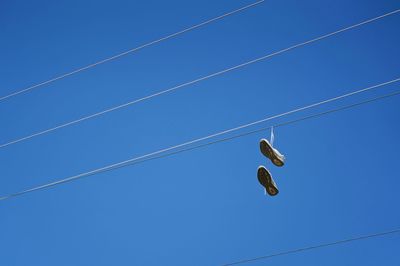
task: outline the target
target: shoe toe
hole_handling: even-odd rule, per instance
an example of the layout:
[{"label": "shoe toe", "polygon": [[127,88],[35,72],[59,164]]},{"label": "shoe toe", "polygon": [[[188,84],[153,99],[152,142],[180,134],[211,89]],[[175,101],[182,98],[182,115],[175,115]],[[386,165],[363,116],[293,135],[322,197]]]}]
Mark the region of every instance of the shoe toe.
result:
[{"label": "shoe toe", "polygon": [[280,192],[277,190],[278,189],[271,186],[269,188],[268,186],[267,193],[271,196],[275,196]]}]

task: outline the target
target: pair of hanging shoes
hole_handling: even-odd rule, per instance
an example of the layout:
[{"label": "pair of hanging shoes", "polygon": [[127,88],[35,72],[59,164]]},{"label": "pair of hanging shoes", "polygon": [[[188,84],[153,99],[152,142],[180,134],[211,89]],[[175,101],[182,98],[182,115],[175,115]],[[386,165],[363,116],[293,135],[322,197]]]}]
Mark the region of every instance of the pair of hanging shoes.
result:
[{"label": "pair of hanging shoes", "polygon": [[[273,164],[279,167],[283,166],[285,162],[285,158],[277,149],[273,148],[271,144],[266,139],[262,139],[260,142],[260,149],[261,153],[269,159],[270,159]],[[270,173],[264,166],[260,166],[258,169],[257,176],[260,183],[265,189],[267,193],[271,196],[276,196],[279,192],[277,186]]]}]

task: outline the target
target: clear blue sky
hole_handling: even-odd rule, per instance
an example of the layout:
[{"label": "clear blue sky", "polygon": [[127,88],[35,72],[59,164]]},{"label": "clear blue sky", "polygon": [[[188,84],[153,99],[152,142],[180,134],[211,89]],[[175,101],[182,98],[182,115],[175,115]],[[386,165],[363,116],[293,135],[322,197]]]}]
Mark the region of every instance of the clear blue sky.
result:
[{"label": "clear blue sky", "polygon": [[[287,158],[287,165],[282,169],[271,166],[259,153],[258,140],[270,134],[265,132],[198,150],[102,174],[0,203],[0,264],[10,266],[45,265],[216,265],[286,250],[400,227],[398,152],[400,148],[399,98],[394,97],[371,105],[276,129],[276,145]],[[277,57],[72,127],[5,148],[0,150],[0,195],[6,194],[76,174],[240,125],[317,101],[400,77],[400,14],[383,20]],[[0,143],[5,142],[191,80],[399,8],[400,2],[393,0],[346,0],[326,1],[269,0],[257,7],[113,62],[0,103]],[[247,4],[252,1],[159,1],[74,1],[16,1],[0,2],[0,96],[139,45]],[[262,261],[247,265],[399,265],[400,236],[386,237]],[[277,198],[266,197],[256,178],[256,169],[261,164],[268,165],[281,191]],[[315,110],[320,111],[400,89],[396,84]]]}]

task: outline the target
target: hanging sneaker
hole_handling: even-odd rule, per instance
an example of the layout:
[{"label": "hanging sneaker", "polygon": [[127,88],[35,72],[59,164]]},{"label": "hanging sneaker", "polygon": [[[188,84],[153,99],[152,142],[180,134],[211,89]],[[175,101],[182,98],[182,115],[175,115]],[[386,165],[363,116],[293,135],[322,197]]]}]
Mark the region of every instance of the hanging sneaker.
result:
[{"label": "hanging sneaker", "polygon": [[284,155],[280,154],[278,150],[274,149],[270,143],[265,139],[261,139],[260,142],[260,147],[261,153],[272,161],[274,165],[280,167],[284,165],[285,159]]},{"label": "hanging sneaker", "polygon": [[260,183],[265,189],[267,193],[271,196],[276,196],[279,192],[279,191],[270,173],[265,167],[261,166],[258,169],[257,176]]}]

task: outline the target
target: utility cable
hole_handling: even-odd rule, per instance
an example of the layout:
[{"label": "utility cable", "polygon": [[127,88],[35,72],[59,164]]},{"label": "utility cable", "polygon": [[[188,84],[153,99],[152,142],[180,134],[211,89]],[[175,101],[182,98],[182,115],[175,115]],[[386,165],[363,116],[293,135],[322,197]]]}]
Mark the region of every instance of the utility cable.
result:
[{"label": "utility cable", "polygon": [[188,82],[184,83],[162,91],[128,102],[84,117],[41,131],[18,139],[16,139],[0,145],[0,149],[41,135],[46,134],[59,129],[79,123],[117,110],[123,108],[127,107],[152,98],[157,97],[162,95],[179,89],[226,73],[255,63],[289,51],[324,39],[332,36],[355,28],[372,22],[400,12],[400,8],[396,10],[385,14],[362,22],[339,30],[319,37],[302,43],[297,44],[279,51],[267,55],[223,70]]},{"label": "utility cable", "polygon": [[228,266],[249,263],[261,260],[266,260],[271,258],[283,256],[291,254],[303,252],[332,246],[337,245],[341,245],[347,243],[358,241],[365,240],[373,238],[386,236],[400,233],[400,228],[398,229],[393,229],[395,230],[381,232],[367,235],[351,238],[346,239],[333,242],[330,242],[317,245],[300,248],[281,252],[269,255],[259,257],[240,261],[226,264],[222,265],[224,266]]},{"label": "utility cable", "polygon": [[208,20],[190,27],[169,35],[165,36],[161,38],[139,46],[131,49],[110,57],[91,64],[85,66],[74,70],[70,72],[57,76],[53,78],[12,93],[4,96],[0,97],[0,102],[7,99],[32,90],[54,82],[65,78],[83,71],[93,68],[97,66],[114,60],[132,53],[136,52],[145,48],[161,42],[178,36],[211,23],[222,19],[240,12],[255,6],[264,2],[266,0],[261,0],[254,3],[245,6],[235,10],[214,18]]},{"label": "utility cable", "polygon": [[[185,148],[187,146],[212,137],[210,136],[214,136],[222,135],[222,133],[215,134],[178,145],[147,154],[127,160],[90,171],[76,175],[60,180],[35,187],[15,193],[0,197],[0,201],[23,195],[32,192],[48,188],[82,178],[128,166],[138,164],[143,162],[166,157],[180,153],[208,146],[246,136],[267,130],[267,129],[280,127],[284,126],[309,119],[320,117],[332,113],[352,108],[369,103],[395,96],[400,94],[400,90],[396,92],[377,97],[371,99],[337,108],[327,111],[307,116],[297,119],[281,123],[244,133],[229,137],[206,143],[200,144],[199,145]],[[231,132],[234,130],[222,131],[225,132]]]}]

